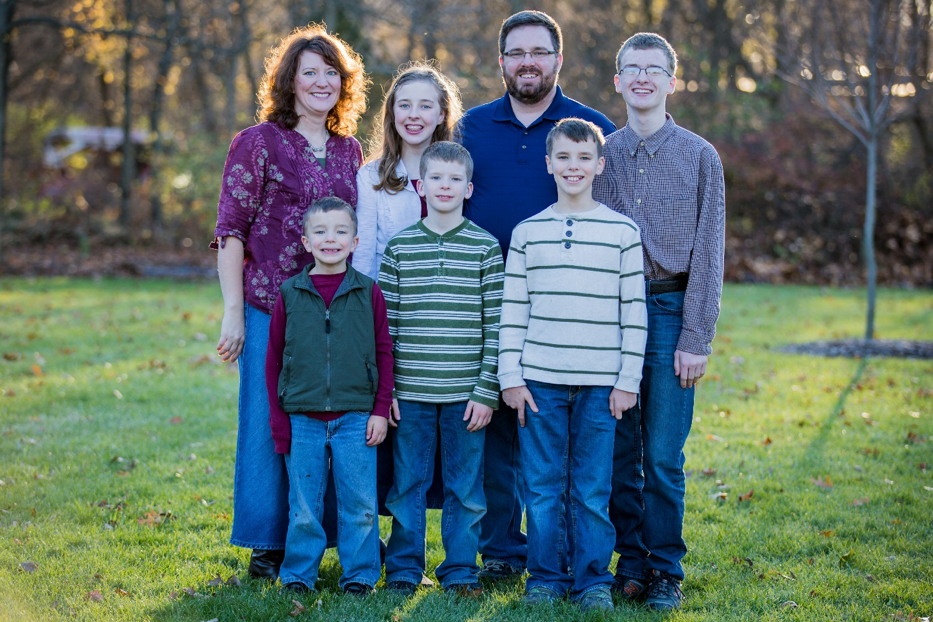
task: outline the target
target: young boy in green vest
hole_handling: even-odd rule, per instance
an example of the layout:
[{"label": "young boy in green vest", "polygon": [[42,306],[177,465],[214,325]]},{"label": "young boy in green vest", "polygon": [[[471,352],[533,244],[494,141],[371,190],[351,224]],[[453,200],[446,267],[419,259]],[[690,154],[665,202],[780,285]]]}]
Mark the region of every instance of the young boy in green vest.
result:
[{"label": "young boy in green vest", "polygon": [[485,512],[482,472],[485,428],[498,404],[497,360],[499,316],[502,296],[503,262],[496,238],[463,217],[463,201],[470,196],[473,163],[468,151],[454,142],[435,142],[423,153],[420,164],[419,192],[427,202],[427,217],[397,234],[386,246],[380,273],[380,285],[386,296],[390,330],[394,341],[396,401],[392,410],[398,426],[393,436],[395,482],[385,502],[394,519],[385,562],[388,590],[413,595],[425,567],[425,494],[432,484],[436,451],[440,451],[444,484],[442,535],[446,558],[436,569],[436,577],[446,591],[472,597],[481,594],[476,561],[480,521]]},{"label": "young boy in green vest", "polygon": [[339,584],[345,593],[361,596],[371,593],[380,576],[379,534],[377,506],[376,446],[385,439],[393,384],[392,358],[385,300],[377,285],[346,262],[358,243],[356,214],[349,204],[334,196],[315,200],[304,217],[302,243],[315,262],[283,283],[272,314],[266,364],[266,380],[270,403],[270,422],[276,453],[284,453],[289,482],[289,523],[280,577],[285,590],[298,592],[313,591],[327,540],[321,521],[329,472],[332,468],[340,525],[337,536],[338,555],[343,571]]}]

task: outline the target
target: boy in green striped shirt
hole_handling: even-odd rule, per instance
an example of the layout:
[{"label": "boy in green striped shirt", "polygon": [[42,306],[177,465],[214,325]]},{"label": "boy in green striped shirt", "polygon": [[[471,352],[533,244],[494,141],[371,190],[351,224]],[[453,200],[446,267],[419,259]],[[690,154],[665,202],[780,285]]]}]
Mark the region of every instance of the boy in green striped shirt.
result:
[{"label": "boy in green striped shirt", "polygon": [[608,512],[611,487],[614,433],[617,424],[636,403],[645,351],[646,321],[642,251],[638,227],[631,219],[592,199],[592,181],[603,169],[601,129],[589,122],[572,118],[560,121],[547,137],[547,164],[557,183],[558,201],[540,213],[518,224],[513,232],[508,256],[500,331],[499,378],[505,402],[518,411],[521,461],[526,484],[526,511],[528,530],[528,573],[525,601],[530,604],[547,603],[569,596],[587,610],[612,610],[610,562],[615,534]]},{"label": "boy in green striped shirt", "polygon": [[432,483],[436,451],[439,445],[444,477],[442,536],[446,557],[434,573],[444,589],[473,597],[482,594],[476,561],[480,521],[486,510],[482,476],[484,429],[498,404],[497,353],[503,279],[502,253],[496,238],[463,217],[463,201],[471,195],[472,160],[465,148],[453,142],[435,142],[424,152],[420,164],[419,193],[426,199],[427,217],[397,234],[386,246],[378,280],[386,300],[390,334],[394,342],[396,397],[389,423],[393,425],[394,482],[385,504],[394,517],[385,563],[388,590],[412,595],[420,582],[425,568],[425,529],[426,493]]}]

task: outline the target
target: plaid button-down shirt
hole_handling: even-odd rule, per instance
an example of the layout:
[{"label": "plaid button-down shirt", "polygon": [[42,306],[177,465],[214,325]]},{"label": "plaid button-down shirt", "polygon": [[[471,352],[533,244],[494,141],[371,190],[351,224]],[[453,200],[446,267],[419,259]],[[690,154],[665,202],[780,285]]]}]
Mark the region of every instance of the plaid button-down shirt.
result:
[{"label": "plaid button-down shirt", "polygon": [[641,231],[643,244],[645,279],[667,279],[679,275],[689,275],[684,305],[683,328],[676,349],[694,354],[709,355],[719,313],[722,286],[725,224],[725,202],[722,164],[714,147],[696,134],[677,126],[668,114],[665,124],[649,138],[641,139],[628,125],[607,137],[604,154],[607,162],[603,173],[594,179],[593,198],[635,220]]}]

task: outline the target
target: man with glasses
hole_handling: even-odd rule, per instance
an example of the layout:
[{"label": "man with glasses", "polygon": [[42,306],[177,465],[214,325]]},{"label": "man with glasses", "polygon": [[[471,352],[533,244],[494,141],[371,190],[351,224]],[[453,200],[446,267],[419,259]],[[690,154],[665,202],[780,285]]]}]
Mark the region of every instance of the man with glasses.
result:
[{"label": "man with glasses", "polygon": [[[559,25],[547,14],[537,11],[522,11],[506,19],[501,26],[499,36],[499,62],[507,93],[501,98],[469,110],[459,125],[459,138],[474,159],[473,194],[467,203],[466,216],[497,237],[504,254],[508,253],[512,230],[516,224],[556,202],[557,192],[554,180],[547,170],[545,140],[552,127],[562,118],[577,117],[593,122],[607,135],[616,128],[604,115],[565,96],[557,84],[562,61],[562,35]],[[516,411],[502,403],[486,429],[484,487],[488,511],[482,520],[479,547],[485,565],[479,575],[492,579],[521,576],[526,566],[526,536],[521,531],[523,508],[523,483],[519,465]]]},{"label": "man with glasses", "polygon": [[616,529],[616,551],[619,555],[613,589],[625,599],[645,599],[650,609],[677,609],[684,598],[679,585],[685,576],[681,562],[687,550],[682,537],[685,489],[683,448],[693,420],[694,386],[705,373],[720,307],[723,268],[725,211],[723,167],[716,151],[706,140],[676,125],[666,110],[666,97],[675,91],[676,53],[665,39],[653,33],[638,33],[624,42],[617,56],[615,86],[627,105],[627,126],[606,138],[604,172],[594,181],[593,198],[635,220],[642,233],[648,316],[648,333],[639,403],[617,424],[610,515]]}]

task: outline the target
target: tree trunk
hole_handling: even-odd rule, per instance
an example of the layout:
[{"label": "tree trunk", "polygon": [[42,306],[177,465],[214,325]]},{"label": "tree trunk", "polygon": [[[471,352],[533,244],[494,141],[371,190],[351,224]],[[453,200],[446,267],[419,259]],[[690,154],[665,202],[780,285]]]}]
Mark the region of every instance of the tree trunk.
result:
[{"label": "tree trunk", "polygon": [[[121,178],[121,198],[119,218],[119,224],[126,230],[130,225],[132,190],[133,181],[135,176],[135,152],[132,137],[132,90],[131,81],[132,59],[132,49],[133,43],[132,36],[128,35],[126,39],[126,46],[123,65],[124,73],[124,106],[123,129],[123,140]],[[133,28],[135,18],[133,4],[133,0],[125,0],[127,24],[129,28]]]},{"label": "tree trunk", "polygon": [[150,168],[150,183],[151,187],[150,198],[150,213],[151,223],[157,234],[161,232],[163,221],[161,198],[161,158],[164,147],[164,143],[161,128],[162,109],[165,98],[165,88],[171,66],[179,25],[179,10],[174,0],[164,0],[165,18],[168,22],[166,42],[165,47],[159,61],[150,108],[149,121],[149,129],[154,135]]},{"label": "tree trunk", "polygon": [[4,180],[5,168],[4,164],[5,158],[6,136],[6,118],[7,104],[9,95],[8,88],[9,67],[12,60],[12,49],[10,43],[12,33],[10,27],[13,17],[16,0],[0,0],[0,262],[3,262],[3,249],[2,238],[6,215],[6,201]]},{"label": "tree trunk", "polygon": [[866,144],[868,153],[867,171],[866,210],[863,234],[863,258],[866,266],[867,284],[867,310],[865,339],[871,341],[874,337],[874,329],[876,294],[877,271],[874,244],[874,233],[876,217],[876,196],[877,154],[878,138],[877,133],[871,133]]}]

